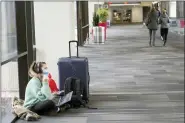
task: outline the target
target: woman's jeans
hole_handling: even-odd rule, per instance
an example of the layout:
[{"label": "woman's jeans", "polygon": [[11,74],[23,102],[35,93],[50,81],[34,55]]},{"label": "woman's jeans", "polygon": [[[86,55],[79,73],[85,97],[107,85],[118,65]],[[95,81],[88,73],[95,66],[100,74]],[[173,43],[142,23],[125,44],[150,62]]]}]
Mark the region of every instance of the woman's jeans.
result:
[{"label": "woman's jeans", "polygon": [[155,41],[156,31],[158,30],[149,29],[149,33],[150,39],[149,45],[151,46],[151,42],[153,41],[153,45],[155,46]]},{"label": "woman's jeans", "polygon": [[55,112],[57,108],[55,104],[52,100],[44,100],[46,101],[42,101],[36,104],[32,107],[30,109],[31,111],[36,113],[40,115],[44,115],[50,112],[55,110]]}]

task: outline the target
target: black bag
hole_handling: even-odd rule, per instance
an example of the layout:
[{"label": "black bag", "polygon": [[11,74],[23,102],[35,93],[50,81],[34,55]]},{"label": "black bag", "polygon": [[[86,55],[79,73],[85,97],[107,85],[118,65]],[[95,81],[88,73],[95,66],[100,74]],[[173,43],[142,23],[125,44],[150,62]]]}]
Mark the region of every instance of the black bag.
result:
[{"label": "black bag", "polygon": [[66,79],[64,89],[65,94],[69,93],[69,92],[73,91],[73,94],[71,98],[71,101],[67,103],[73,108],[77,108],[81,107],[82,104],[84,107],[87,102],[84,100],[82,100],[83,96],[84,85],[83,84],[79,78],[74,77],[70,77]]},{"label": "black bag", "polygon": [[75,77],[70,77],[66,79],[64,89],[65,94],[69,93],[69,92],[73,91],[73,94],[71,98],[71,102],[70,100],[67,104],[71,105],[70,106],[70,108],[80,108],[82,106],[89,109],[96,109],[98,108],[93,108],[86,105],[87,104],[89,100],[87,98],[86,100],[82,97],[84,96],[83,94],[85,86],[84,85],[79,78]]}]

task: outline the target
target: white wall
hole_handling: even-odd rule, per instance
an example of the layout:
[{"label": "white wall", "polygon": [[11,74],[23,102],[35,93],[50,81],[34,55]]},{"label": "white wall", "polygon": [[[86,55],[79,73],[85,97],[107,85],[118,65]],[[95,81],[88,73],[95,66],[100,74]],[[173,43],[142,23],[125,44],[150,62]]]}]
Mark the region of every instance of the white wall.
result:
[{"label": "white wall", "polygon": [[110,21],[111,22],[112,22],[112,18],[113,14],[112,15],[112,10],[113,9],[109,8],[108,13],[108,18]]},{"label": "white wall", "polygon": [[37,61],[45,61],[48,63],[49,71],[52,75],[54,79],[58,82],[58,65],[57,67],[58,58],[63,57],[67,57],[69,48],[68,47],[68,42],[69,40],[73,40],[75,37],[75,29],[74,8],[74,3],[72,2],[34,2],[35,23],[35,33],[36,39],[37,57]]},{"label": "white wall", "polygon": [[138,6],[137,7],[133,7],[132,10],[132,22],[143,22],[143,11],[142,7]]},{"label": "white wall", "polygon": [[175,19],[176,15],[176,1],[174,2],[169,2],[169,15],[170,17],[174,17]]},{"label": "white wall", "polygon": [[141,4],[141,6],[148,6],[152,7],[152,1],[148,2],[150,1],[142,1]]}]

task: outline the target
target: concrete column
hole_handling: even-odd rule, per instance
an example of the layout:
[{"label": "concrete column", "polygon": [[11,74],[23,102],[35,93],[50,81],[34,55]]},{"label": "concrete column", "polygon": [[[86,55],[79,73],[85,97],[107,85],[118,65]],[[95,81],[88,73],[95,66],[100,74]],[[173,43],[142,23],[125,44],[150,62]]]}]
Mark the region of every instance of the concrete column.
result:
[{"label": "concrete column", "polygon": [[135,23],[139,22],[143,22],[143,8],[140,6],[135,6],[137,7],[132,7],[132,22]]},{"label": "concrete column", "polygon": [[[75,38],[75,15],[74,17],[75,12],[74,7],[74,3],[72,2],[34,2],[35,23],[35,33],[36,39],[37,57],[37,61],[43,61],[47,62],[49,69],[49,71],[57,82],[58,85],[58,68],[57,63],[59,58],[62,57],[68,57],[69,53],[69,49],[68,44],[69,40],[74,40]],[[74,52],[74,47],[72,47],[72,52]]]}]

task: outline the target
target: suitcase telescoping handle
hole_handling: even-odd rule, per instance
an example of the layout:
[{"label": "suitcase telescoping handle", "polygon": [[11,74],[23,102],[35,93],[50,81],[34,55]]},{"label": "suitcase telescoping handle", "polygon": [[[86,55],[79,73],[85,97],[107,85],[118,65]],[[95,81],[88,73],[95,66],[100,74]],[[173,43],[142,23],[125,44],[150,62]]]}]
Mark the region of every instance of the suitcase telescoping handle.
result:
[{"label": "suitcase telescoping handle", "polygon": [[79,57],[78,45],[78,41],[74,40],[70,41],[69,42],[69,56],[71,59],[71,43],[76,43],[77,45],[77,56],[75,57]]}]

